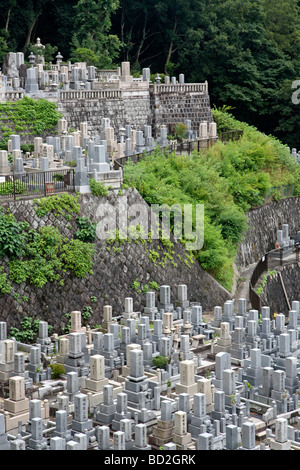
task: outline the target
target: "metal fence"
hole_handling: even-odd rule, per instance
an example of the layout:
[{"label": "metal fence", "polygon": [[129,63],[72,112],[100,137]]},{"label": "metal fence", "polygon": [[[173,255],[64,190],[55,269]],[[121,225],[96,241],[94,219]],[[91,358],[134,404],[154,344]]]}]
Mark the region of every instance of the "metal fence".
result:
[{"label": "metal fence", "polygon": [[263,273],[274,270],[278,267],[296,262],[299,262],[300,256],[300,243],[298,242],[293,245],[295,246],[284,247],[276,250],[272,250],[264,255],[261,259],[257,264],[252,274],[251,278],[249,282],[249,298],[253,309],[260,310],[261,306],[261,300],[255,289],[256,284]]},{"label": "metal fence", "polygon": [[[190,154],[195,151],[199,153],[201,149],[210,148],[218,139],[206,139],[188,140],[180,142],[171,142],[168,146],[159,148],[165,153],[166,157],[170,154],[175,153],[180,155],[184,153]],[[130,160],[134,163],[136,163],[147,155],[151,155],[156,149],[151,149],[153,150],[145,151],[142,153],[125,156],[114,160],[114,168],[118,169],[124,166],[126,162]],[[233,131],[224,132],[220,138],[221,142],[228,142],[231,140],[238,140],[243,134],[243,130],[231,130]]]},{"label": "metal fence", "polygon": [[75,172],[73,168],[69,170],[56,170],[43,172],[39,171],[29,173],[0,176],[0,202],[11,199],[15,200],[36,197],[50,196],[56,193],[69,192],[75,192]]},{"label": "metal fence", "polygon": [[233,129],[235,130],[231,130],[222,132],[221,137],[220,135],[220,140],[224,143],[232,141],[236,141],[240,139],[243,135],[243,130],[237,129]]},{"label": "metal fence", "polygon": [[294,193],[294,184],[289,184],[291,185],[284,185],[276,187],[272,187],[268,190],[266,192],[264,196],[264,203],[271,202],[274,198],[278,197],[279,199],[281,198],[292,197]]}]

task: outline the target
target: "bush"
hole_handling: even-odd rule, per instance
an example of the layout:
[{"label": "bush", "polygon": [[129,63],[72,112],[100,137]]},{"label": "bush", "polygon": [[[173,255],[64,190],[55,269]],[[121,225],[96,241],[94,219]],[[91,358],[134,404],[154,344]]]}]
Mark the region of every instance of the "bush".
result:
[{"label": "bush", "polygon": [[83,278],[89,274],[93,274],[92,270],[93,262],[92,257],[94,253],[94,246],[88,243],[83,242],[77,239],[71,239],[69,243],[68,243],[62,247],[62,251],[61,258],[64,263],[64,267],[71,270],[77,278]]},{"label": "bush", "polygon": [[157,368],[165,368],[165,367],[167,364],[167,358],[163,356],[159,355],[157,356],[155,356],[152,360],[153,365]]},{"label": "bush", "polygon": [[12,290],[12,286],[8,279],[7,278],[7,273],[3,273],[4,268],[1,265],[0,270],[0,294],[9,294]]},{"label": "bush", "polygon": [[35,207],[36,213],[38,217],[42,217],[52,212],[56,216],[61,215],[65,216],[71,213],[78,213],[80,209],[80,206],[77,202],[79,195],[75,196],[67,193],[63,193],[62,195],[56,195],[43,198],[39,200],[35,199],[34,201],[36,205]]},{"label": "bush", "polygon": [[108,190],[104,185],[103,183],[99,182],[98,182],[93,178],[91,178],[90,181],[90,188],[93,195],[98,196],[105,196],[108,194]]},{"label": "bush", "polygon": [[66,370],[64,366],[62,364],[58,364],[59,363],[55,364],[50,364],[50,367],[52,371],[51,376],[52,379],[56,379],[61,377],[61,375],[65,374]]},{"label": "bush", "polygon": [[21,182],[17,180],[15,183],[11,182],[0,183],[0,195],[5,195],[22,194],[26,193],[28,190],[28,185],[25,183]]},{"label": "bush", "polygon": [[188,129],[186,124],[182,123],[179,123],[175,125],[175,127],[174,131],[175,135],[178,140],[182,140],[186,138],[187,136],[187,129]]},{"label": "bush", "polygon": [[12,258],[14,257],[18,257],[24,254],[27,240],[27,231],[30,225],[26,222],[17,222],[15,218],[12,214],[7,214],[3,212],[5,211],[0,211],[0,257],[7,256]]},{"label": "bush", "polygon": [[96,238],[96,224],[92,223],[92,221],[87,217],[77,217],[76,220],[76,224],[77,222],[78,229],[75,233],[75,237],[80,240],[84,242],[93,242]]},{"label": "bush", "polygon": [[63,240],[62,236],[57,228],[50,226],[44,226],[38,231],[33,230],[28,233],[28,238],[26,247],[24,251],[26,259],[14,259],[9,263],[10,275],[10,279],[18,283],[24,282],[28,279],[30,283],[42,288],[48,281],[53,281],[59,278],[58,272],[62,267],[62,262],[59,257],[59,255],[62,245]]}]

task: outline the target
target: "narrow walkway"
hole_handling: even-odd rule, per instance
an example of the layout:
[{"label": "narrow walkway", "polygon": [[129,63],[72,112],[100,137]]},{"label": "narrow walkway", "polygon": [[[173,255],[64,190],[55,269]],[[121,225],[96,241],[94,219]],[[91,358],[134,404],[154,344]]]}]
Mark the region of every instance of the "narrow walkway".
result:
[{"label": "narrow walkway", "polygon": [[243,298],[245,298],[247,302],[247,309],[251,307],[250,303],[249,294],[249,283],[254,269],[257,263],[253,263],[243,270],[242,271],[238,271],[237,286],[236,290],[233,296],[235,299],[235,311],[237,314],[238,308],[238,299]]}]

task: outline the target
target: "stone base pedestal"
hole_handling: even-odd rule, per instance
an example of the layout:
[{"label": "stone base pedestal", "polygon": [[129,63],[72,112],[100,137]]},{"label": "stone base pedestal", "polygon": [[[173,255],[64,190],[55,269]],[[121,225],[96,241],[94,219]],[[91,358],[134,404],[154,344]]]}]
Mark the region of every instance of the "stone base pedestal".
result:
[{"label": "stone base pedestal", "polygon": [[152,433],[149,437],[149,444],[150,444],[158,448],[162,447],[165,444],[172,441],[173,437],[174,427],[174,420],[166,422],[159,419],[157,421],[157,425],[153,426]]},{"label": "stone base pedestal", "polygon": [[269,445],[271,450],[291,450],[291,442],[289,441],[287,441],[283,443],[278,442],[273,439],[271,439]]},{"label": "stone base pedestal", "polygon": [[180,384],[175,384],[175,391],[177,395],[181,394],[182,393],[187,393],[192,396],[193,395],[197,393],[198,393],[198,387],[197,383],[190,385],[183,385],[179,383]]}]

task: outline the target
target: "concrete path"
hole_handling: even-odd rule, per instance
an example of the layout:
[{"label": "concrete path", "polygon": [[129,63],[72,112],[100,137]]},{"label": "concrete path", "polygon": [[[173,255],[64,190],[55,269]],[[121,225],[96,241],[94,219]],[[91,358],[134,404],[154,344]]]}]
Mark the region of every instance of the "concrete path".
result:
[{"label": "concrete path", "polygon": [[247,309],[251,308],[249,296],[249,282],[252,275],[254,269],[257,263],[253,263],[243,270],[242,271],[238,271],[237,286],[235,292],[233,296],[235,300],[235,311],[237,314],[238,308],[238,299],[241,298],[245,298],[247,302]]}]

